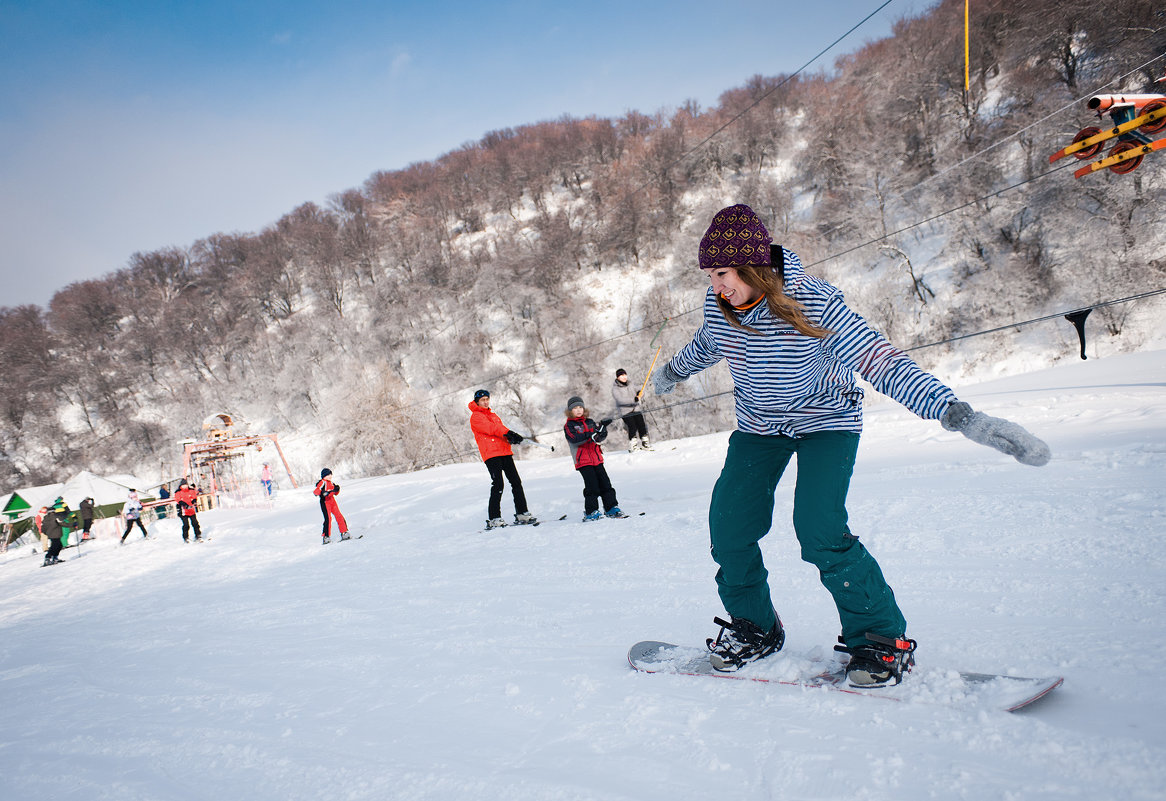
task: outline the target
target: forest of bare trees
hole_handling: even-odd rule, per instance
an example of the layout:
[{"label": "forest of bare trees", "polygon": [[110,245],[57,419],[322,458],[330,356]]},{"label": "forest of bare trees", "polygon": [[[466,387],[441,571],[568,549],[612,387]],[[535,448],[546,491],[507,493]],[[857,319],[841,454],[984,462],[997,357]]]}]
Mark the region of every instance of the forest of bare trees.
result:
[{"label": "forest of bare trees", "polygon": [[[498,407],[517,427],[539,433],[561,424],[558,410],[568,394],[585,393],[603,402],[616,365],[642,375],[653,353],[648,344],[666,318],[673,318],[660,338],[667,356],[694,330],[703,277],[693,268],[695,245],[713,210],[737,201],[754,205],[778,239],[845,292],[872,321],[901,344],[937,340],[1100,300],[1160,288],[1166,279],[1166,156],[1125,177],[1102,173],[1077,181],[1064,170],[1047,176],[1048,158],[1089,121],[1081,98],[1096,89],[1144,91],[1166,71],[1165,5],[1147,0],[1072,5],[1047,0],[983,0],[972,4],[972,87],[964,92],[962,1],[944,0],[922,16],[899,21],[892,35],[839,59],[830,75],[756,76],[705,110],[693,103],[653,114],[545,121],[487,133],[479,141],[421,164],[373,174],[362,187],[338,192],[325,207],[305,202],[259,233],[212,233],[197,243],[134,254],[117,273],[65,286],[45,307],[0,307],[0,491],[62,479],[82,468],[157,474],[209,412],[229,410],[260,430],[278,431],[303,458],[320,456],[359,472],[412,469],[469,451],[465,406],[474,387],[490,382]],[[729,405],[712,400],[658,413],[657,425],[675,436],[726,423]],[[1121,334],[1124,311],[1103,312],[1107,335]]]}]

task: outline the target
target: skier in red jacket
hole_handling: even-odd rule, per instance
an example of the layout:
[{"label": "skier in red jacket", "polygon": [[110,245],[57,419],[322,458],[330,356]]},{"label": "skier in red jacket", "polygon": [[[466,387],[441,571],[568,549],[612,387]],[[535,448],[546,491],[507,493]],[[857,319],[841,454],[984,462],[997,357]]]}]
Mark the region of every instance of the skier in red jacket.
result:
[{"label": "skier in red jacket", "polygon": [[314,490],[314,494],[319,497],[321,510],[323,517],[323,525],[322,534],[323,544],[329,544],[331,540],[331,517],[335,518],[341,541],[350,539],[347,523],[339,509],[335,496],[339,494],[340,486],[331,480],[332,471],[325,467],[321,472],[321,477]]},{"label": "skier in red jacket", "polygon": [[189,542],[189,529],[193,527],[196,542],[203,542],[200,524],[197,518],[197,501],[199,493],[195,486],[182,479],[174,495],[179,515],[182,522],[182,535],[184,542]]},{"label": "skier in red jacket", "polygon": [[501,516],[501,499],[504,487],[503,476],[510,482],[515,508],[515,524],[532,524],[538,522],[529,512],[521,480],[513,460],[512,445],[523,442],[523,436],[508,429],[490,408],[490,392],[480,388],[468,405],[471,415],[470,423],[479,451],[491,477],[491,490],[488,505],[487,528],[503,527],[507,525]]}]

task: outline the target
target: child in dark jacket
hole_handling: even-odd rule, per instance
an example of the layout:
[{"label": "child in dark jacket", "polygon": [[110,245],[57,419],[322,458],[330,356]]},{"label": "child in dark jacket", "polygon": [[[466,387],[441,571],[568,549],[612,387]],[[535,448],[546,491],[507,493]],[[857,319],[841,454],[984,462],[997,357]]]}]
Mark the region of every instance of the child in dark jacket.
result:
[{"label": "child in dark jacket", "polygon": [[628,517],[619,508],[616,495],[603,464],[604,460],[600,443],[606,439],[608,426],[612,421],[608,419],[601,420],[598,425],[589,417],[582,399],[576,396],[569,399],[566,410],[567,419],[564,427],[565,435],[570,447],[576,470],[581,474],[584,484],[585,521],[600,520],[599,504],[601,499],[607,517],[615,518]]}]

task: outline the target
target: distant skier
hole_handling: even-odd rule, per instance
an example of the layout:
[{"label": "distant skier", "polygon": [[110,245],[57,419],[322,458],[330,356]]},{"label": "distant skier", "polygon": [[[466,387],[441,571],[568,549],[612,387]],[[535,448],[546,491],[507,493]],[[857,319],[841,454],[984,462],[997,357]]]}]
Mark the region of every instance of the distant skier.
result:
[{"label": "distant skier", "polygon": [[126,528],[120,540],[120,545],[124,543],[134,525],[137,524],[141,531],[143,538],[148,538],[148,533],[141,519],[143,508],[136,489],[131,488],[129,492],[129,496],[124,508],[124,514],[126,521]]},{"label": "distant skier", "polygon": [[576,470],[580,473],[584,483],[584,522],[602,519],[599,507],[601,500],[606,516],[614,518],[628,517],[619,508],[617,498],[605,468],[601,444],[606,438],[612,419],[603,419],[597,424],[589,417],[582,398],[575,396],[568,400],[566,410],[567,417],[564,427],[564,432],[570,448]]},{"label": "distant skier", "polygon": [[196,542],[202,542],[203,538],[200,525],[197,516],[197,502],[199,493],[197,487],[190,483],[186,479],[182,479],[174,495],[179,516],[182,523],[182,537],[184,542],[189,542],[189,530],[193,528]]},{"label": "distant skier", "polygon": [[86,497],[80,502],[78,511],[82,525],[82,540],[89,540],[91,537],[91,529],[94,517],[94,499],[91,497]]},{"label": "distant skier", "polygon": [[331,480],[332,471],[325,467],[321,472],[321,476],[314,490],[314,494],[319,497],[320,506],[323,517],[323,523],[322,538],[325,545],[331,542],[331,524],[330,516],[335,518],[341,541],[350,539],[348,528],[345,518],[339,510],[335,497],[340,491],[340,486]]},{"label": "distant skier", "polygon": [[734,382],[738,428],[731,436],[723,469],[712,493],[709,526],[719,594],[731,621],[716,620],[721,632],[707,641],[713,668],[728,672],[782,649],[785,631],[773,606],[759,543],[772,526],[775,487],[794,453],[798,457],[792,521],[803,559],[818,567],[822,583],[834,597],[841,623],[843,648],[851,656],[846,672],[851,685],[897,684],[916,644],[905,637],[906,622],[874,558],[848,529],[845,501],[862,427],[862,389],[856,385],[854,372],[924,419],[939,419],[944,427],[1013,456],[1023,464],[1044,465],[1050,458],[1047,446],[1018,425],[976,412],[848,309],[838,289],[804,273],[798,256],[775,245],[760,219],[749,206],[737,205],[718,211],[698,246],[699,266],[712,281],[704,302],[704,321],[692,340],[655,375],[654,388],[658,395],[672,392],[677,383],[725,359]]},{"label": "distant skier", "polygon": [[501,499],[504,487],[503,476],[509,481],[512,491],[515,509],[515,524],[530,524],[538,521],[529,512],[520,476],[514,463],[512,445],[522,443],[523,436],[508,429],[490,408],[490,393],[484,389],[478,389],[468,407],[471,413],[470,425],[481,456],[488,470],[492,482],[488,505],[488,529],[507,525],[501,516]]},{"label": "distant skier", "polygon": [[264,488],[265,492],[268,497],[272,497],[273,487],[273,476],[269,464],[264,463],[261,472],[261,483]]},{"label": "distant skier", "polygon": [[46,552],[42,567],[53,565],[63,561],[58,557],[63,548],[63,539],[69,534],[69,528],[72,524],[72,512],[62,498],[58,497],[52,505],[47,508],[41,523],[41,529],[43,536],[47,538],[50,544]]},{"label": "distant skier", "polygon": [[613,399],[616,406],[616,414],[623,420],[627,430],[629,445],[629,450],[648,449],[650,445],[645,420],[642,413],[641,392],[629,384],[626,370],[620,368],[616,372],[612,390]]}]

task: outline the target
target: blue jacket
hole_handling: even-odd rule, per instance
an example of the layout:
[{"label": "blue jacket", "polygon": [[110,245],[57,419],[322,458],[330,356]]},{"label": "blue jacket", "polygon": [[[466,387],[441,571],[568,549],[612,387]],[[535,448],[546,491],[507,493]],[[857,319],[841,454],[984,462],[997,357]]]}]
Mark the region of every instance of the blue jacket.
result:
[{"label": "blue jacket", "polygon": [[823,430],[862,431],[862,392],[853,374],[858,373],[878,391],[894,399],[924,419],[939,419],[956,397],[950,388],[917,366],[911,358],[892,345],[846,305],[839,290],[823,280],[806,275],[796,254],[785,250],[784,292],[801,303],[810,321],[833,332],[821,340],[801,334],[789,324],[773,316],[764,302],[741,314],[739,321],[761,332],[761,336],[732,327],[723,316],[710,286],[704,304],[704,321],[692,340],[668,364],[677,376],[688,377],[725,359],[733,379],[738,428],[754,434],[796,436]]}]

